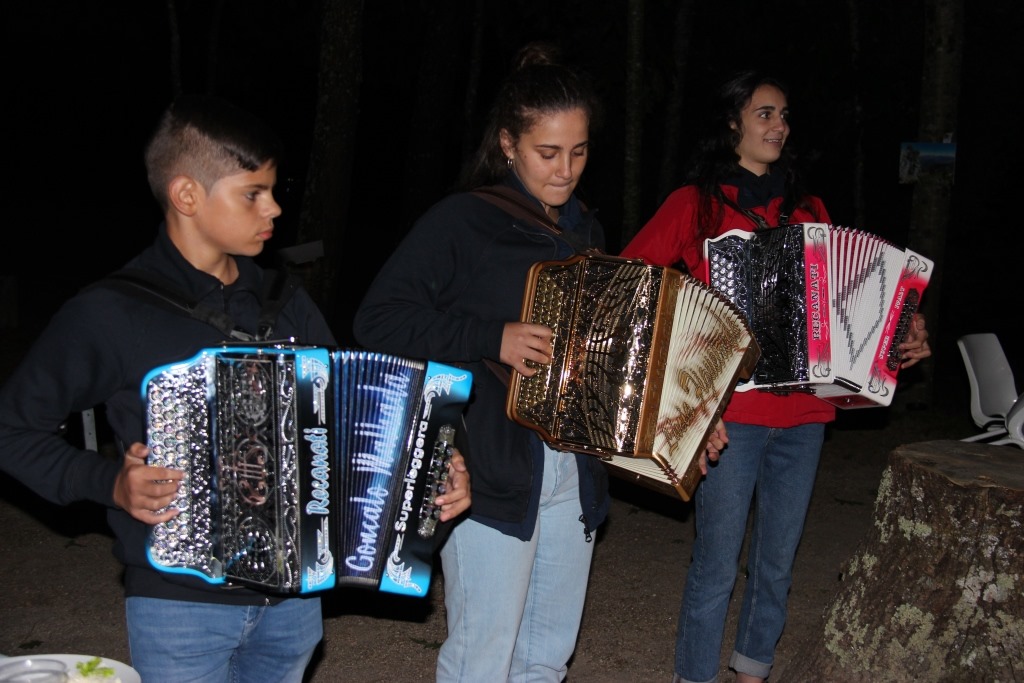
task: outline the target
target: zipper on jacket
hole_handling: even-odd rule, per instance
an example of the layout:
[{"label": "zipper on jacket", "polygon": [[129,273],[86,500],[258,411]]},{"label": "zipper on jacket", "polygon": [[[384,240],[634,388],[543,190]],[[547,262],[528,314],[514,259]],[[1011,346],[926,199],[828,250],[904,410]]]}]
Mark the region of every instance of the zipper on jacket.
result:
[{"label": "zipper on jacket", "polygon": [[585,515],[581,514],[579,520],[583,525],[584,529],[585,541],[588,543],[592,542],[592,535],[591,531],[588,527]]}]

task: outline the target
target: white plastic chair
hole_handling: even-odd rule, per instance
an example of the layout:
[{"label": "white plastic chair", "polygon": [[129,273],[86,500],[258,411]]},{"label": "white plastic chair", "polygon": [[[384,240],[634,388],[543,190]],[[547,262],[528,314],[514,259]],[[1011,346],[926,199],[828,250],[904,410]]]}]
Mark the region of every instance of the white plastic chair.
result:
[{"label": "white plastic chair", "polygon": [[961,336],[957,341],[969,379],[971,395],[970,400],[971,417],[981,432],[961,440],[990,442],[1007,435],[1007,417],[1018,398],[1014,377],[998,337],[992,333],[978,333]]},{"label": "white plastic chair", "polygon": [[1006,437],[989,442],[994,445],[1016,445],[1024,450],[1024,393],[1016,399],[1015,403],[1009,410],[1006,420],[1006,429],[1007,433]]}]

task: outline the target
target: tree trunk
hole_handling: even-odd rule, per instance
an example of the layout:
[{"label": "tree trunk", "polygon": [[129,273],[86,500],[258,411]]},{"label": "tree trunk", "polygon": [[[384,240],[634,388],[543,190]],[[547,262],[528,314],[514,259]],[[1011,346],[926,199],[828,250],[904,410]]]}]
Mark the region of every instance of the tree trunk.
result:
[{"label": "tree trunk", "polygon": [[418,217],[450,190],[454,173],[438,163],[446,157],[445,150],[451,143],[443,132],[452,127],[452,118],[456,110],[451,103],[458,101],[461,93],[456,86],[456,79],[461,73],[460,62],[466,57],[461,50],[462,31],[458,24],[466,3],[428,1],[424,3],[415,88],[407,123],[403,181],[397,195],[402,202],[397,213],[403,221],[396,232],[400,238]]},{"label": "tree trunk", "polygon": [[[659,173],[657,202],[659,206],[672,190],[676,188],[683,179],[679,177],[681,128],[683,119],[684,81],[688,60],[694,0],[680,0],[676,6],[672,39],[670,90],[665,112],[664,141],[661,168]],[[629,241],[623,240],[623,247]],[[642,227],[642,222],[637,228]]]},{"label": "tree trunk", "polygon": [[957,682],[1019,681],[1024,674],[1024,544],[1021,526],[1024,507],[1024,475],[1020,451],[1011,447],[952,441],[934,441],[901,446],[891,453],[880,484],[872,528],[843,570],[843,584],[824,613],[820,640],[808,645],[793,661],[780,680],[894,683],[906,681]]},{"label": "tree trunk", "polygon": [[[925,0],[925,30],[918,141],[923,143],[954,142],[960,90],[962,45],[963,0]],[[935,267],[920,309],[925,314],[933,348],[938,348],[941,334],[938,305],[941,300],[945,246],[950,222],[953,175],[946,167],[925,167],[919,173],[913,196],[908,247],[932,260]],[[926,364],[921,371],[922,381],[907,388],[902,397],[906,404],[927,406],[935,398],[931,370]]]},{"label": "tree trunk", "polygon": [[483,62],[485,47],[484,43],[485,27],[484,0],[475,0],[472,4],[472,18],[470,25],[469,69],[463,102],[463,118],[464,126],[462,138],[462,159],[464,164],[472,157],[478,144],[482,127],[480,123],[481,117],[478,104],[481,78],[481,67]]},{"label": "tree trunk", "polygon": [[[625,104],[623,212],[620,241],[624,246],[639,229],[641,170],[642,121],[645,108],[643,101],[643,32],[644,0],[628,0],[627,9],[626,77],[624,100]],[[611,244],[613,252],[617,253],[616,249]]]},{"label": "tree trunk", "polygon": [[847,0],[846,5],[848,19],[849,53],[852,74],[856,75],[855,86],[852,90],[852,129],[855,135],[853,174],[854,227],[861,227],[867,225],[864,189],[865,167],[866,166],[864,144],[865,133],[861,79],[861,75],[860,6],[859,0]]},{"label": "tree trunk", "polygon": [[341,330],[340,322],[350,320],[350,311],[336,311],[341,253],[351,196],[351,181],[362,67],[362,48],[361,37],[363,0],[325,0],[321,31],[318,93],[312,145],[298,232],[298,243],[322,240],[324,256],[310,267],[306,279],[307,289],[324,312],[336,334]]},{"label": "tree trunk", "polygon": [[207,49],[205,92],[211,94],[217,93],[219,85],[218,78],[219,69],[220,39],[224,6],[224,0],[216,0],[207,6],[208,29],[206,49]]},{"label": "tree trunk", "polygon": [[172,96],[174,99],[182,93],[181,58],[181,40],[177,9],[175,0],[166,0],[170,41],[170,81]]}]

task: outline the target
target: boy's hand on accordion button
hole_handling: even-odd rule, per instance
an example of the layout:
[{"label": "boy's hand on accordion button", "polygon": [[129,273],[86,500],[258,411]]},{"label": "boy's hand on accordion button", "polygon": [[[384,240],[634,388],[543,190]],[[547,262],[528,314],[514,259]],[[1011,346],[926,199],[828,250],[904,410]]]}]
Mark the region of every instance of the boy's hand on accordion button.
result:
[{"label": "boy's hand on accordion button", "polygon": [[499,360],[508,365],[525,377],[530,377],[536,373],[538,365],[545,365],[551,362],[553,332],[549,327],[540,324],[517,322],[509,322],[504,325]]},{"label": "boy's hand on accordion button", "polygon": [[903,342],[899,346],[902,361],[901,368],[907,368],[914,365],[920,360],[931,356],[931,351],[927,341],[929,334],[925,326],[925,318],[921,313],[915,313]]},{"label": "boy's hand on accordion button", "polygon": [[122,468],[115,480],[113,498],[116,505],[138,520],[151,525],[167,521],[178,515],[180,510],[174,507],[168,508],[177,496],[179,483],[185,474],[179,470],[147,465],[145,461],[150,449],[144,444],[136,442],[126,451]]},{"label": "boy's hand on accordion button", "polygon": [[437,496],[435,502],[441,510],[440,521],[444,522],[456,517],[469,508],[471,503],[470,476],[463,456],[454,446],[449,468],[448,476],[443,494]]},{"label": "boy's hand on accordion button", "polygon": [[713,431],[709,436],[705,449],[701,454],[699,464],[702,474],[706,475],[709,461],[714,462],[718,461],[722,450],[728,442],[728,435],[723,421],[719,419]]}]

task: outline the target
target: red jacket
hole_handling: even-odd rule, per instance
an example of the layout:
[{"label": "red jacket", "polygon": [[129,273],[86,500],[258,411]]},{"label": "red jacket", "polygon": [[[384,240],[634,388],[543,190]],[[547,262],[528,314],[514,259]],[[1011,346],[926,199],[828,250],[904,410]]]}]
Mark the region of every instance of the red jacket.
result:
[{"label": "red jacket", "polygon": [[[621,257],[640,258],[650,265],[667,266],[684,262],[692,275],[703,280],[703,240],[697,239],[698,188],[688,184],[673,192],[658,209],[654,215],[623,250]],[[835,419],[835,407],[811,395],[798,393],[780,395],[755,390],[746,392],[734,392],[723,416],[725,421],[781,428],[819,422],[829,422]],[[819,197],[809,197],[810,210],[796,207],[789,219],[788,223],[816,222],[831,223],[825,208]],[[726,204],[722,222],[716,231],[715,236],[731,229],[754,230],[754,220]],[[783,197],[773,197],[766,206],[752,207],[752,211],[765,218],[771,226],[777,224]],[[738,188],[733,185],[722,185],[725,194],[732,202],[737,202]]]}]

